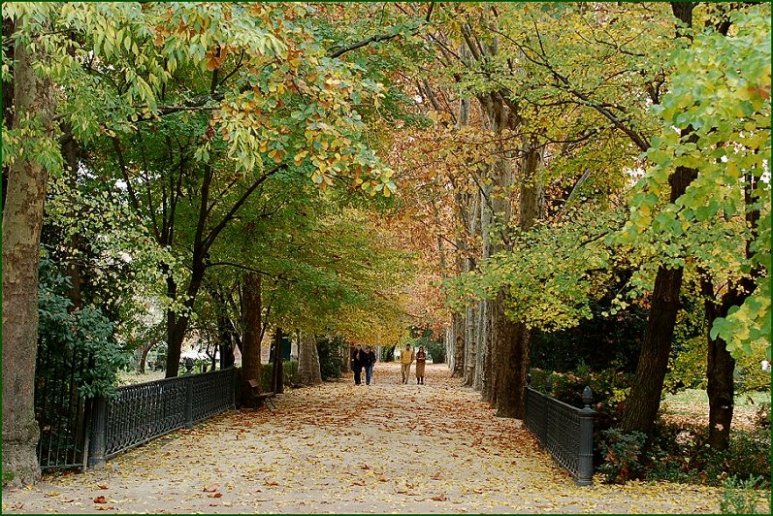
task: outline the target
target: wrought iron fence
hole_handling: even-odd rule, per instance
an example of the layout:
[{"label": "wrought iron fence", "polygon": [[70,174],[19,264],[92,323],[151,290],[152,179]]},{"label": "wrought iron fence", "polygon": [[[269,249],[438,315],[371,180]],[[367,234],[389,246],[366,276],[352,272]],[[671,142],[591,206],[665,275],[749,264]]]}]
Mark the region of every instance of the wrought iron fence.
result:
[{"label": "wrought iron fence", "polygon": [[93,360],[89,354],[68,343],[52,342],[45,342],[37,356],[34,400],[35,406],[35,416],[40,428],[40,435],[37,447],[38,461],[42,470],[84,467],[87,434],[88,428],[85,424],[92,403],[82,395],[80,389],[82,382],[83,371],[93,366]]},{"label": "wrought iron fence", "polygon": [[541,446],[547,449],[560,465],[572,473],[578,485],[592,485],[593,465],[593,426],[595,411],[589,407],[592,402],[592,390],[587,386],[583,392],[584,409],[577,408],[539,392],[526,386],[526,404],[525,425],[538,439]]},{"label": "wrought iron fence", "polygon": [[235,407],[235,370],[231,368],[225,370],[161,380],[119,388],[116,396],[109,399],[101,398],[95,399],[89,447],[88,466],[95,467],[104,464],[106,460],[122,452],[182,427],[191,428],[193,424]]}]

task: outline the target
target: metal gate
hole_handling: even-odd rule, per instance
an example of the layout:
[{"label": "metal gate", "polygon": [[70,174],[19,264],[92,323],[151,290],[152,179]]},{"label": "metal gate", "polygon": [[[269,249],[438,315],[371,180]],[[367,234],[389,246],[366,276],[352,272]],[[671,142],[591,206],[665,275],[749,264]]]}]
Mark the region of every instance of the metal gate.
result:
[{"label": "metal gate", "polygon": [[89,426],[88,421],[92,403],[81,394],[79,387],[86,371],[93,367],[93,358],[70,343],[58,342],[40,346],[37,357],[35,387],[35,415],[40,428],[40,437],[37,449],[39,464],[43,470],[52,469],[83,468],[85,464]]}]

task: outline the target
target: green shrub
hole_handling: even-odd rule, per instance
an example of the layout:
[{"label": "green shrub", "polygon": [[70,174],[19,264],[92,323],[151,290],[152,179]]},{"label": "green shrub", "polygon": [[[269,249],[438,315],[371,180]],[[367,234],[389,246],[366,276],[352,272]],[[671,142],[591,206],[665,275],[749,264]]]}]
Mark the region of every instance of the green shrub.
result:
[{"label": "green shrub", "polygon": [[14,480],[14,476],[13,472],[4,470],[2,472],[2,485],[4,486]]},{"label": "green shrub", "polygon": [[444,342],[429,342],[426,346],[427,353],[432,360],[433,363],[445,363],[446,359],[446,348]]},{"label": "green shrub", "polygon": [[737,429],[732,430],[729,449],[720,452],[708,446],[708,432],[706,428],[685,429],[673,424],[669,424],[659,421],[655,428],[644,459],[647,480],[664,480],[719,485],[731,476],[743,481],[752,478],[770,479],[770,435],[766,430],[748,431]]},{"label": "green shrub", "polygon": [[[298,361],[284,361],[282,365],[283,371],[283,384],[286,386],[292,386],[296,380],[298,369]],[[261,383],[261,388],[262,392],[272,392],[272,382],[274,365],[272,362],[267,364],[262,364]]]},{"label": "green shrub", "polygon": [[395,354],[396,346],[394,345],[392,346],[385,346],[381,348],[381,360],[385,362],[394,362],[395,358]]},{"label": "green shrub", "polygon": [[342,374],[343,362],[344,350],[348,347],[341,338],[330,338],[324,337],[317,340],[317,348],[319,357],[322,381],[325,381],[336,378],[340,378]]},{"label": "green shrub", "polygon": [[685,389],[698,389],[705,390],[707,382],[706,375],[707,343],[705,335],[700,335],[682,342],[680,351],[672,353],[669,362],[669,368],[664,381],[663,392],[674,394]]},{"label": "green shrub", "polygon": [[770,513],[770,498],[768,498],[768,507],[767,511],[759,511],[761,493],[755,488],[762,484],[762,477],[755,477],[744,480],[731,476],[723,484],[724,489],[720,503],[720,509],[723,514],[759,514]]},{"label": "green shrub", "polygon": [[[38,294],[39,329],[38,334],[38,364],[35,372],[37,381],[61,381],[61,371],[70,369],[71,356],[90,357],[90,367],[73,370],[66,380],[73,382],[84,397],[95,397],[101,395],[112,395],[115,391],[118,371],[130,363],[132,353],[117,342],[115,335],[115,326],[98,307],[87,305],[76,311],[70,311],[72,303],[66,296],[70,283],[69,279],[61,274],[53,263],[45,255],[41,258]],[[57,389],[48,389],[52,396],[59,396]],[[43,406],[47,400],[36,400]],[[48,400],[54,405],[57,400]]]},{"label": "green shrub", "polygon": [[605,482],[610,483],[623,483],[630,479],[640,477],[644,470],[640,458],[646,439],[646,434],[637,431],[626,433],[618,429],[612,428],[603,432],[604,439],[601,444],[601,451],[605,461],[598,470],[605,475]]}]

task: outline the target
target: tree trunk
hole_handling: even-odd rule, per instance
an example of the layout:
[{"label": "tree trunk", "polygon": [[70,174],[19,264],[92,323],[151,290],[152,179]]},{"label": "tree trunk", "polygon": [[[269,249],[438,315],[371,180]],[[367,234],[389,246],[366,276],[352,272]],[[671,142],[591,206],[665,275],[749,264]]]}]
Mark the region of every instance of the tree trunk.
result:
[{"label": "tree trunk", "polygon": [[649,433],[652,429],[659,407],[663,383],[667,368],[677,314],[680,307],[679,295],[682,281],[683,268],[669,269],[661,266],[658,270],[652,295],[651,307],[635,375],[630,394],[625,401],[625,410],[622,424],[625,431],[637,431]]},{"label": "tree trunk", "polygon": [[[625,431],[640,431],[649,434],[652,430],[659,407],[662,388],[671,348],[677,313],[680,307],[679,296],[683,274],[683,268],[668,269],[662,265],[657,271],[648,321],[630,394],[625,401],[625,410],[622,421],[622,426]],[[670,199],[672,203],[684,193],[688,185],[697,175],[697,170],[678,166],[668,179],[671,187]],[[692,14],[695,4],[691,2],[671,2],[672,12],[677,19],[688,27],[692,27]],[[692,132],[689,128],[681,132],[683,137]],[[681,34],[678,27],[677,34]]]},{"label": "tree trunk", "polygon": [[[650,311],[637,367],[630,394],[625,401],[625,410],[622,421],[623,429],[628,432],[637,431],[649,434],[652,430],[659,407],[662,389],[671,349],[677,313],[681,306],[679,298],[683,275],[683,268],[668,269],[664,266],[659,266],[651,299]],[[679,166],[669,178],[671,189],[670,199],[673,204],[684,193],[687,187],[697,176],[697,170]],[[690,133],[690,129],[682,131],[683,136]]]},{"label": "tree trunk", "polygon": [[451,334],[452,340],[451,344],[454,362],[453,364],[452,377],[459,378],[463,378],[465,366],[464,360],[466,340],[465,339],[465,318],[458,314],[453,314],[452,319],[452,330]]},{"label": "tree trunk", "polygon": [[[242,375],[243,387],[241,391],[246,395],[251,391],[248,384],[249,380],[255,380],[260,384],[262,376],[261,357],[262,315],[262,279],[260,275],[255,273],[244,274],[242,281],[241,300],[242,324]],[[249,400],[244,399],[245,403]]]},{"label": "tree trunk", "polygon": [[[491,390],[491,382],[492,376],[490,366],[492,355],[492,349],[493,327],[491,323],[492,304],[487,300],[483,300],[479,304],[477,312],[477,334],[476,345],[473,358],[474,364],[472,386],[482,394],[482,399],[491,401],[493,397]],[[491,237],[491,228],[493,217],[490,200],[492,189],[491,184],[484,184],[480,193],[480,227],[482,243],[481,258],[484,260],[491,256],[492,252]]]},{"label": "tree trunk", "polygon": [[[80,234],[72,234],[69,244],[72,254],[67,261],[66,271],[71,283],[68,292],[68,297],[71,303],[70,312],[80,310],[83,306],[82,286],[84,282],[82,269],[78,257],[85,246],[84,240]],[[66,123],[63,128],[63,135],[61,147],[65,172],[70,188],[77,189],[77,175],[80,150],[78,142],[74,138],[71,127]],[[68,214],[75,219],[79,218],[79,213],[73,211]]]},{"label": "tree trunk", "polygon": [[[228,319],[225,313],[225,306],[220,306],[221,312],[217,317],[217,331],[218,339],[217,348],[220,358],[220,370],[226,369],[234,364],[234,343],[233,332]],[[213,370],[216,364],[213,361]]]},{"label": "tree trunk", "polygon": [[139,374],[144,374],[146,371],[146,366],[147,356],[149,352],[156,344],[156,342],[151,342],[144,345],[140,348],[138,348],[137,359],[137,369]]},{"label": "tree trunk", "polygon": [[282,394],[284,385],[283,382],[283,365],[282,352],[283,330],[277,326],[273,341],[273,359],[274,359],[272,380],[272,389],[275,394]]},{"label": "tree trunk", "polygon": [[321,371],[319,357],[316,345],[316,339],[314,335],[308,332],[303,332],[299,341],[298,351],[299,355],[298,370],[298,383],[307,386],[322,384]]},{"label": "tree trunk", "polygon": [[[708,343],[707,354],[707,392],[709,399],[709,445],[715,450],[725,450],[729,447],[730,435],[734,406],[734,375],[735,361],[727,349],[726,342],[722,339],[713,339],[707,334]],[[711,328],[718,317],[726,317],[731,307],[741,305],[756,289],[755,278],[761,276],[762,270],[758,267],[752,270],[750,276],[743,278],[738,285],[729,284],[719,303],[715,302],[715,289],[710,277],[703,270],[701,276],[701,291],[704,297],[704,304],[707,328]],[[755,201],[753,194],[753,178],[746,176],[744,188],[745,192],[746,220],[752,232],[752,237],[745,242],[745,255],[748,260],[752,256],[751,243],[758,233],[759,210],[754,207]]]},{"label": "tree trunk", "polygon": [[205,253],[203,247],[194,247],[190,282],[186,291],[185,303],[186,311],[183,315],[168,314],[167,340],[168,348],[166,378],[176,377],[178,373],[182,346],[190,321],[190,314],[193,309],[196,297],[201,287],[206,268],[204,263]]},{"label": "tree trunk", "polygon": [[[13,482],[27,484],[35,481],[41,476],[35,450],[40,432],[34,414],[35,369],[38,338],[38,276],[39,254],[48,172],[31,154],[21,156],[9,167],[8,188],[2,223],[2,308],[3,312],[2,337],[2,470],[14,474]],[[37,118],[47,133],[46,137],[53,138],[54,95],[49,82],[36,76],[33,67],[34,56],[29,52],[28,43],[18,41],[15,48],[14,91],[15,113],[14,128],[28,127],[30,118]]]},{"label": "tree trunk", "polygon": [[[715,450],[725,450],[729,447],[730,433],[734,407],[734,375],[735,361],[728,351],[724,339],[712,339],[707,335],[708,342],[707,361],[707,392],[709,399],[709,445]],[[734,294],[726,295],[720,308],[714,303],[713,294],[713,287],[709,281],[702,279],[702,287],[704,294],[709,291],[711,296],[704,299],[706,320],[710,329],[717,317],[724,317],[731,306],[739,303]]]},{"label": "tree trunk", "polygon": [[484,400],[485,398],[485,390],[491,376],[489,367],[491,360],[491,340],[493,335],[490,316],[491,304],[488,300],[484,300],[479,303],[477,314],[477,331],[476,348],[474,357],[475,365],[473,372],[473,388],[481,392]]},{"label": "tree trunk", "polygon": [[[508,320],[503,311],[496,314],[496,319],[501,328],[502,336],[495,332],[499,340],[496,346],[498,370],[496,374],[497,381],[494,399],[497,415],[501,417],[512,417],[523,419],[525,415],[525,391],[529,366],[529,354],[531,331],[524,323]],[[541,172],[544,159],[544,146],[535,139],[527,141],[524,146],[524,152],[519,175],[519,227],[524,231],[530,230],[542,215],[544,203]],[[505,293],[500,293],[501,299],[498,308],[503,310],[505,302]]]}]

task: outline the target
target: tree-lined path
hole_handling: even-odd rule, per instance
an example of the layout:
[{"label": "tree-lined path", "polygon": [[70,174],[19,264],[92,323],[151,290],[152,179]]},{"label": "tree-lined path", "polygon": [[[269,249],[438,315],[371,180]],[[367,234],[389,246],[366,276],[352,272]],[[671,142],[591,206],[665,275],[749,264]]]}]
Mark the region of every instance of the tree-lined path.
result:
[{"label": "tree-lined path", "polygon": [[716,512],[720,490],[706,487],[630,482],[624,486],[595,485],[580,488],[536,443],[518,420],[497,418],[474,390],[461,387],[442,364],[428,366],[427,385],[400,385],[398,364],[378,364],[375,385],[356,386],[344,381],[289,391],[277,401],[276,411],[231,411],[186,431],[178,431],[113,459],[100,471],[46,477],[34,487],[3,491],[3,513],[61,512],[68,513],[105,511],[169,513],[212,512],[241,513],[290,512],[380,513],[539,512]]}]

